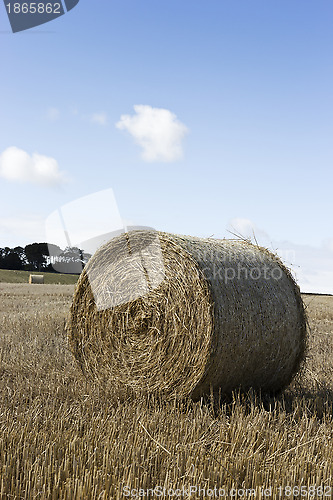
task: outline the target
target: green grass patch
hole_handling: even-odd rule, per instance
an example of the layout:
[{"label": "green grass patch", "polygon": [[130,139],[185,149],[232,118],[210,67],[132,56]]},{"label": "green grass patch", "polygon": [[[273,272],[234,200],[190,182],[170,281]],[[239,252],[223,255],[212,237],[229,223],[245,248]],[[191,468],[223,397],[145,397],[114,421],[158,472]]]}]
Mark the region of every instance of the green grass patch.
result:
[{"label": "green grass patch", "polygon": [[51,273],[47,273],[39,272],[7,270],[0,269],[0,283],[28,283],[30,274],[39,274],[44,275],[44,284],[76,284],[78,279],[78,275],[65,274]]}]

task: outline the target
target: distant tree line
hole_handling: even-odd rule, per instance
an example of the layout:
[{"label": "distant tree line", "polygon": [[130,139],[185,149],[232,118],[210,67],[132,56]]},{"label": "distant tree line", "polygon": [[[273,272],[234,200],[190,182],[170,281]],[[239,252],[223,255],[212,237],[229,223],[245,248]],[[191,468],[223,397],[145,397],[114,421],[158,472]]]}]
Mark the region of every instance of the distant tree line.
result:
[{"label": "distant tree line", "polygon": [[63,251],[59,246],[45,243],[33,243],[23,247],[19,246],[12,248],[6,247],[0,249],[0,269],[37,271],[54,272],[61,272],[80,273],[83,268],[88,261],[91,255],[76,247],[66,247]]}]

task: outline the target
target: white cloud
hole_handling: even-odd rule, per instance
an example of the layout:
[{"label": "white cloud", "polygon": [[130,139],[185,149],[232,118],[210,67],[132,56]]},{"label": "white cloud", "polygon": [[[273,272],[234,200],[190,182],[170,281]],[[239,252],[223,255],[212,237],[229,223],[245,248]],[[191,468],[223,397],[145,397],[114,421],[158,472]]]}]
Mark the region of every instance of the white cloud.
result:
[{"label": "white cloud", "polygon": [[[76,116],[80,119],[85,121],[89,121],[96,124],[101,125],[107,125],[108,119],[107,113],[103,112],[96,112],[91,114],[83,113],[79,112],[78,108],[71,106],[66,114],[65,112],[66,117],[70,116]],[[48,120],[54,122],[60,119],[61,113],[59,109],[55,107],[49,107],[46,112],[46,116]]]},{"label": "white cloud", "polygon": [[38,184],[46,186],[54,186],[59,185],[65,182],[64,172],[60,171],[57,161],[53,158],[45,156],[35,153],[30,156],[28,153],[23,150],[16,147],[8,147],[0,156],[0,176],[10,181],[15,182],[29,183]]},{"label": "white cloud", "polygon": [[329,239],[328,237],[328,239],[326,238],[323,242],[323,244],[324,248],[332,252],[332,256],[333,254],[333,238]]},{"label": "white cloud", "polygon": [[103,112],[99,112],[101,113],[95,113],[91,115],[91,121],[100,125],[106,125],[107,123],[107,114]]},{"label": "white cloud", "polygon": [[257,226],[254,222],[249,219],[243,218],[233,218],[229,224],[229,229],[238,236],[248,238],[278,255],[288,268],[291,269],[302,292],[319,293],[326,293],[333,294],[333,239],[328,239],[324,241],[320,247],[314,247],[310,245],[298,245],[289,241],[282,241],[272,240],[267,232]]},{"label": "white cloud", "polygon": [[51,121],[55,121],[59,119],[60,117],[60,112],[58,108],[53,107],[49,107],[47,111],[47,118]]},{"label": "white cloud", "polygon": [[8,246],[12,248],[16,246],[24,246],[27,244],[35,242],[41,242],[45,241],[44,219],[41,215],[25,214],[20,217],[19,216],[5,217],[0,218],[0,232],[1,238],[0,243],[0,247]]},{"label": "white cloud", "polygon": [[137,144],[142,147],[142,158],[146,161],[151,162],[155,161],[170,162],[178,160],[183,156],[182,141],[188,130],[186,126],[177,119],[176,115],[166,109],[158,108],[154,108],[148,105],[134,105],[135,115],[122,115],[116,125],[117,129],[127,130],[132,136]]},{"label": "white cloud", "polygon": [[77,107],[75,106],[71,106],[69,109],[69,113],[73,116],[77,116],[79,113],[79,111]]},{"label": "white cloud", "polygon": [[286,265],[292,269],[295,275],[302,292],[319,293],[328,293],[333,294],[333,253],[323,245],[320,247],[313,247],[309,245],[298,245],[291,242],[274,242],[275,250],[277,254],[281,256]]},{"label": "white cloud", "polygon": [[269,244],[269,235],[263,230],[258,227],[254,222],[249,219],[243,218],[233,218],[229,223],[228,230],[238,236],[244,238],[252,240],[256,240],[260,239],[262,246]]}]

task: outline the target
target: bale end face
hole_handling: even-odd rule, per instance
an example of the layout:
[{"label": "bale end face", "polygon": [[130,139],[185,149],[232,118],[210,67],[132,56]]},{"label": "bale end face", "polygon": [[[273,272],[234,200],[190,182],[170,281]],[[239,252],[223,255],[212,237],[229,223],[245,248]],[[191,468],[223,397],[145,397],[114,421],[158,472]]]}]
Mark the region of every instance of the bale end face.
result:
[{"label": "bale end face", "polygon": [[44,276],[42,275],[34,275],[30,274],[29,279],[29,284],[44,284]]}]

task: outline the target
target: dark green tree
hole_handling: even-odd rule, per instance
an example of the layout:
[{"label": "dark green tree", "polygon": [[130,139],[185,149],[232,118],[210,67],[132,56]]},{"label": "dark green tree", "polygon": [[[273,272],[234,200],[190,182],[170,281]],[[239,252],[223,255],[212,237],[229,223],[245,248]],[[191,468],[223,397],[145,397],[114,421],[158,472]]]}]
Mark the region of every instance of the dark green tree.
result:
[{"label": "dark green tree", "polygon": [[23,267],[23,254],[19,251],[19,247],[12,249],[8,247],[0,248],[0,268],[4,269],[13,270],[21,270]]},{"label": "dark green tree", "polygon": [[46,266],[47,262],[47,258],[49,254],[48,247],[47,243],[33,243],[25,246],[24,251],[29,268],[32,270],[42,271]]}]

